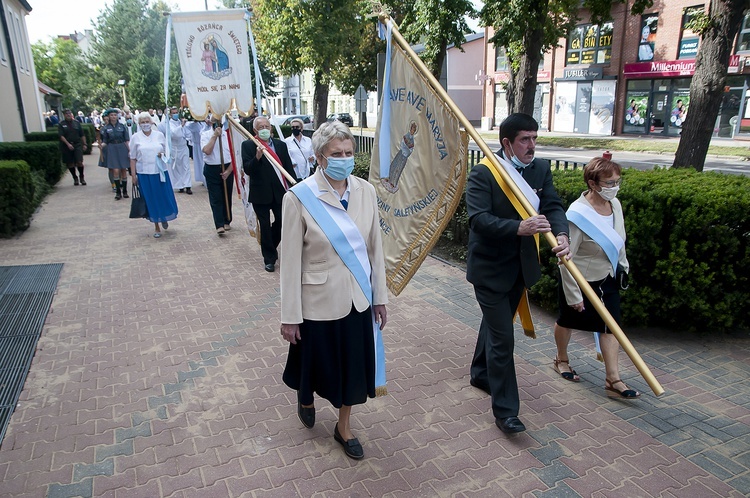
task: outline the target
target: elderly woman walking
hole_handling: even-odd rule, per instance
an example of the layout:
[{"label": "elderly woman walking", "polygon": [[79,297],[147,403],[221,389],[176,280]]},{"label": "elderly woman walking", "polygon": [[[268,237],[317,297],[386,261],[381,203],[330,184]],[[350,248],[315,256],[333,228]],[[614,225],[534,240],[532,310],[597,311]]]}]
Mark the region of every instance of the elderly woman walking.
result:
[{"label": "elderly woman walking", "polygon": [[[594,158],[584,168],[584,180],[588,189],[570,206],[567,213],[570,229],[570,248],[574,262],[614,319],[619,325],[621,318],[619,289],[626,287],[624,280],[629,269],[625,248],[626,237],[622,207],[616,196],[621,183],[621,166],[605,158]],[[601,348],[605,366],[605,389],[608,394],[627,399],[639,398],[640,393],[629,388],[621,379],[618,362],[619,344],[566,268],[561,267],[560,315],[554,327],[557,355],[552,366],[565,380],[578,382],[581,378],[570,366],[567,348],[571,337],[571,328],[599,333]]]},{"label": "elderly woman walking", "polygon": [[290,344],[283,380],[291,388],[297,390],[298,416],[305,427],[312,428],[315,422],[314,394],[326,399],[340,411],[334,430],[334,439],[342,445],[347,456],[356,459],[364,458],[363,448],[351,431],[350,416],[353,405],[366,403],[367,398],[386,392],[381,330],[387,323],[385,270],[375,190],[368,182],[351,175],[354,165],[354,139],[346,124],[334,121],[322,125],[312,137],[313,149],[320,168],[309,178],[292,188],[283,198],[281,260],[281,334]]},{"label": "elderly woman walking", "polygon": [[155,228],[154,237],[157,238],[161,237],[160,222],[165,231],[168,227],[168,222],[175,219],[178,213],[176,201],[166,166],[163,160],[166,144],[165,136],[154,128],[152,117],[146,112],[142,112],[137,117],[140,130],[131,137],[130,144],[130,160],[131,174],[134,186],[139,186],[142,195],[146,202],[150,221],[154,223]]}]

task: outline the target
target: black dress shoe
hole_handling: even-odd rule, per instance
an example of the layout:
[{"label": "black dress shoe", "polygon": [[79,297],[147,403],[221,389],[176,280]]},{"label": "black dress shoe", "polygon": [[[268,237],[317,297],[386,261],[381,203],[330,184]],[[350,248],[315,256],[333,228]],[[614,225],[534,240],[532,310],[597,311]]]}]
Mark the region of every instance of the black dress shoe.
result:
[{"label": "black dress shoe", "polygon": [[526,430],[525,426],[518,417],[513,416],[505,418],[496,419],[496,424],[498,428],[505,433],[509,434],[522,432]]},{"label": "black dress shoe", "polygon": [[489,395],[491,395],[490,389],[488,385],[484,384],[481,383],[473,379],[470,379],[470,385],[474,387],[483,391]]},{"label": "black dress shoe", "polygon": [[353,438],[345,441],[339,432],[338,428],[338,424],[336,424],[334,432],[334,439],[342,445],[347,456],[354,459],[358,460],[363,458],[364,454],[363,449],[357,438]]},{"label": "black dress shoe", "polygon": [[265,271],[270,272],[274,272],[275,270],[275,266],[276,265],[268,263],[270,264],[265,264]]},{"label": "black dress shoe", "polygon": [[307,428],[313,428],[315,423],[315,407],[303,407],[298,399],[298,416],[303,425]]}]

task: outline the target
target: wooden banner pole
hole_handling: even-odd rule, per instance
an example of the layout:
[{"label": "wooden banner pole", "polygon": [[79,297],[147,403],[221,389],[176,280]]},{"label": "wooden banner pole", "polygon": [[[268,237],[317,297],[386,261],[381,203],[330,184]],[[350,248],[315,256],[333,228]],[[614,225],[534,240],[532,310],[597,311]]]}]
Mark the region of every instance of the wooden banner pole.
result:
[{"label": "wooden banner pole", "polygon": [[[399,32],[394,22],[386,13],[380,13],[379,18],[382,23],[391,27],[394,40],[398,43],[431,86],[457,117],[462,125],[479,147],[482,152],[510,188],[514,196],[518,199],[530,216],[534,216],[538,214],[525,197],[512,179],[500,164],[495,155],[469,121],[455,104],[446,91],[435,78]],[[561,259],[561,261],[575,279],[579,286],[618,341],[637,369],[657,397],[665,392],[664,390],[624,333],[585,279],[572,260]],[[551,247],[555,247],[558,243],[555,237],[550,231],[542,234]]]}]

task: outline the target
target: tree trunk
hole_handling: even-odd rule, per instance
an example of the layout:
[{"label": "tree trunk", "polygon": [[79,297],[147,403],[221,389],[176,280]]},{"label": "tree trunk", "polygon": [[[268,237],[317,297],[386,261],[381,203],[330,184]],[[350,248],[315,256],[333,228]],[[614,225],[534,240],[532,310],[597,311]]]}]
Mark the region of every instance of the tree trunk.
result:
[{"label": "tree trunk", "polygon": [[329,92],[329,83],[322,83],[322,77],[325,71],[322,69],[315,72],[314,78],[315,90],[314,88],[313,107],[314,121],[316,129],[327,120],[327,104]]},{"label": "tree trunk", "polygon": [[524,43],[524,52],[521,56],[518,71],[512,73],[507,92],[508,109],[509,113],[519,112],[532,116],[534,111],[534,104],[537,85],[537,76],[539,64],[542,58],[543,33],[541,29],[535,29],[527,32]]},{"label": "tree trunk", "polygon": [[716,120],[723,96],[732,44],[743,19],[743,12],[748,6],[748,0],[711,0],[709,16],[712,24],[702,35],[700,48],[696,58],[695,72],[690,87],[690,108],[682,128],[681,137],[672,167],[677,168],[693,167],[698,171],[703,171],[706,156]]},{"label": "tree trunk", "polygon": [[437,54],[430,69],[432,73],[436,80],[440,81],[442,74],[443,65],[446,57],[447,49],[447,42],[444,38],[441,42],[440,49]]}]

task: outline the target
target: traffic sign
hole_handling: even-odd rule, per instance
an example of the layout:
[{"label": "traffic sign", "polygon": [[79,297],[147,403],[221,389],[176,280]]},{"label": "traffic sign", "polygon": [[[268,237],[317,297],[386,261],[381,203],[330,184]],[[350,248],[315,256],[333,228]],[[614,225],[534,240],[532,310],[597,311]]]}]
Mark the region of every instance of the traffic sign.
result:
[{"label": "traffic sign", "polygon": [[368,99],[367,92],[364,87],[363,85],[359,85],[359,86],[356,91],[354,96],[356,100],[361,101],[365,101]]}]

